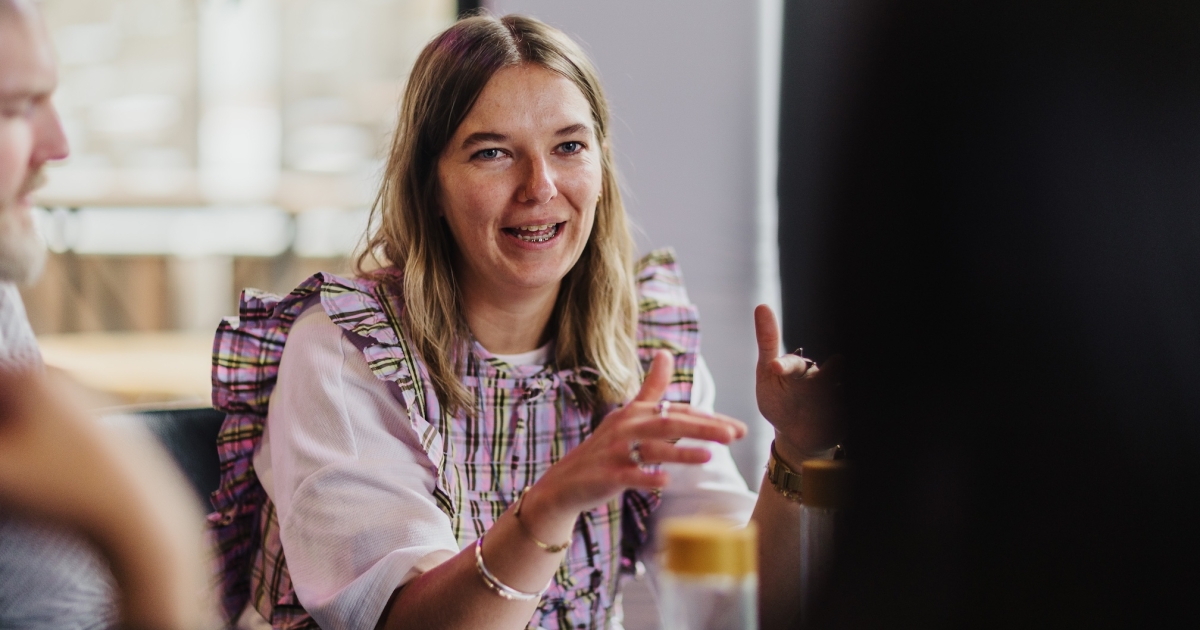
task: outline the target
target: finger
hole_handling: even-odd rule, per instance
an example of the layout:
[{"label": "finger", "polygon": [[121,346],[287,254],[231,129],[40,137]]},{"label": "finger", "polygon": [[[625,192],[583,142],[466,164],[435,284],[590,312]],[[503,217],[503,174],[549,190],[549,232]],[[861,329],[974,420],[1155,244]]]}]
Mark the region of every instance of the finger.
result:
[{"label": "finger", "polygon": [[618,479],[620,484],[628,488],[652,489],[665,487],[669,482],[669,475],[664,471],[655,467],[644,468],[638,467],[628,467],[618,474]]},{"label": "finger", "polygon": [[729,421],[719,419],[680,415],[672,413],[665,418],[659,417],[641,418],[629,424],[626,430],[626,438],[640,440],[658,439],[662,440],[684,438],[693,438],[727,444],[745,435],[745,425],[735,420]]},{"label": "finger", "polygon": [[667,350],[659,350],[655,354],[649,371],[646,376],[638,393],[634,398],[634,401],[649,402],[656,402],[662,399],[667,387],[670,383],[673,369],[673,356]]},{"label": "finger", "polygon": [[[671,401],[669,407],[669,412],[706,418],[720,418],[726,420],[735,420],[734,418],[717,413],[698,407],[694,407],[687,403]],[[651,402],[633,402],[625,407],[641,415],[661,415],[661,400],[655,400]]]},{"label": "finger", "polygon": [[773,311],[766,304],[761,304],[756,307],[754,314],[755,331],[759,353],[759,366],[765,365],[780,354],[780,332]]},{"label": "finger", "polygon": [[641,442],[639,449],[644,463],[653,464],[664,463],[701,464],[708,462],[712,455],[708,449],[700,447],[679,447],[664,441],[655,440]]},{"label": "finger", "polygon": [[[746,425],[739,420],[730,416],[693,407],[683,403],[671,403],[668,410],[667,418],[673,418],[704,423],[711,422],[723,423],[734,428],[737,438],[743,437],[747,429]],[[629,419],[634,423],[652,421],[657,418],[663,418],[660,405],[656,403],[652,405],[644,403],[638,403],[628,407],[634,412]]]},{"label": "finger", "polygon": [[808,375],[814,375],[819,371],[815,363],[811,360],[792,354],[785,354],[771,360],[770,367],[772,373],[778,376],[785,376],[791,378],[799,378]]}]

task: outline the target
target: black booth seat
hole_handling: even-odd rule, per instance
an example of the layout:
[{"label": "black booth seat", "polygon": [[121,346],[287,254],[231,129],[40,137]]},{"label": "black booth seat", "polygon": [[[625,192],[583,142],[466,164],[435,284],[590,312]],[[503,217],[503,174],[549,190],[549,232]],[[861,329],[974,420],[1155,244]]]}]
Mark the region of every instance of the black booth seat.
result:
[{"label": "black booth seat", "polygon": [[151,433],[170,455],[190,484],[206,512],[211,510],[209,496],[217,489],[220,480],[219,461],[216,448],[216,438],[226,415],[210,407],[166,408],[148,408],[139,406],[112,409],[103,414],[102,419],[113,424],[139,424]]}]

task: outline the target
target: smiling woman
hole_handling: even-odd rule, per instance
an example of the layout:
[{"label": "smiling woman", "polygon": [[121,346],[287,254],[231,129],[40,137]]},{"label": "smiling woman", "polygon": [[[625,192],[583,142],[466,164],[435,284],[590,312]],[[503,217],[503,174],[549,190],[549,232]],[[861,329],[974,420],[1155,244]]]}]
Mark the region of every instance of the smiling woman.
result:
[{"label": "smiling woman", "polygon": [[[545,342],[544,333],[555,303],[561,281],[580,258],[591,234],[602,177],[600,151],[589,123],[589,105],[570,81],[541,67],[524,65],[500,70],[486,87],[439,161],[440,208],[457,246],[456,261],[468,328],[485,347],[507,354],[532,351]],[[519,320],[533,320],[534,326],[514,326]],[[510,304],[522,304],[524,313],[505,307]],[[524,102],[525,95],[537,95],[534,102]]]},{"label": "smiling woman", "polygon": [[[621,628],[620,573],[633,570],[660,517],[701,512],[744,523],[752,517],[777,550],[797,549],[799,506],[772,489],[756,499],[737,471],[726,445],[746,434],[742,422],[713,413],[713,383],[699,352],[698,318],[669,249],[654,252],[636,263],[608,140],[608,109],[593,68],[574,41],[531,18],[476,16],[461,20],[425,47],[410,76],[375,213],[378,223],[353,279],[318,273],[285,298],[247,291],[239,318],[218,329],[213,374],[215,406],[229,413],[219,443],[225,473],[214,516],[224,564],[225,612],[235,619],[249,603],[277,628]],[[777,357],[778,334],[768,310],[760,312],[759,402],[777,428],[777,452],[795,464],[836,437],[822,402],[827,383],[808,362]],[[794,620],[799,554],[764,554],[764,617],[786,627]]]}]

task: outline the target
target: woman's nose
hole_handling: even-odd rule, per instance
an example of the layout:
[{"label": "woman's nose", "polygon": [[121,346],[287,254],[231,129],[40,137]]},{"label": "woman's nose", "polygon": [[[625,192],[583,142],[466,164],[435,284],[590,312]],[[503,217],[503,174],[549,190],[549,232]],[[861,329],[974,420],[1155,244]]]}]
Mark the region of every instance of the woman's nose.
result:
[{"label": "woman's nose", "polygon": [[557,192],[552,173],[545,159],[540,157],[534,157],[529,160],[528,174],[520,192],[519,200],[539,204],[547,203],[556,196]]}]

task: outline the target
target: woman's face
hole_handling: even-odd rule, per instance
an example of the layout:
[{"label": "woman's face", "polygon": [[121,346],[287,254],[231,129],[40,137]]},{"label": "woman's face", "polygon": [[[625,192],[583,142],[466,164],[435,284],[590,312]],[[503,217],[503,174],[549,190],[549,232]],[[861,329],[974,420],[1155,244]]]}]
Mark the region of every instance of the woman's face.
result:
[{"label": "woman's face", "polygon": [[601,155],[588,102],[572,81],[540,66],[528,64],[502,69],[491,78],[438,160],[439,206],[460,251],[457,270],[465,292],[482,289],[497,295],[517,297],[531,289],[555,289],[579,258],[591,232],[602,182]]}]

